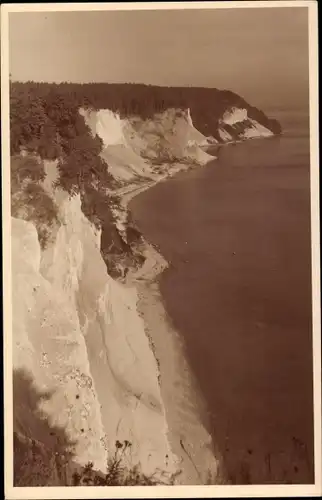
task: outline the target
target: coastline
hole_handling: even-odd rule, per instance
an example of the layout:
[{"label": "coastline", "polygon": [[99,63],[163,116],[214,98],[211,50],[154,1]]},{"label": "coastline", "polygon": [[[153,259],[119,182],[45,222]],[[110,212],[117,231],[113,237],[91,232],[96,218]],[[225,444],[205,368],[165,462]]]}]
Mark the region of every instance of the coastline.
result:
[{"label": "coastline", "polygon": [[[136,288],[138,296],[137,309],[139,315],[143,318],[145,331],[158,366],[158,376],[167,425],[167,436],[171,449],[177,458],[180,472],[176,484],[190,485],[219,484],[224,482],[220,458],[215,456],[212,438],[203,422],[202,416],[206,411],[206,404],[186,358],[183,340],[179,333],[172,327],[171,322],[164,307],[158,284],[158,276],[168,267],[168,263],[160,253],[143,237],[142,251],[145,258],[143,266],[137,270],[130,270],[124,284]],[[171,166],[165,175],[159,176],[155,181],[150,179],[139,185],[135,184],[119,190],[117,194],[120,200],[122,208],[126,213],[130,212],[129,204],[132,199],[144,191],[182,171],[186,171],[196,167],[193,165],[179,163]],[[169,168],[168,164],[163,167]]]},{"label": "coastline", "polygon": [[[189,365],[185,351],[184,340],[171,324],[171,320],[166,311],[159,288],[158,281],[159,276],[170,265],[159,251],[142,235],[143,242],[140,246],[140,251],[145,258],[144,264],[139,269],[130,269],[123,281],[124,285],[135,288],[138,296],[137,309],[139,316],[143,319],[145,332],[158,365],[158,377],[167,425],[167,436],[170,447],[178,460],[181,471],[177,484],[190,485],[215,484],[228,484],[222,457],[211,434],[207,429],[207,404],[197,381]],[[179,173],[206,166],[210,162],[218,159],[216,153],[221,146],[235,145],[247,141],[243,139],[206,147],[211,156],[209,160],[202,163],[187,159],[187,163],[162,164],[165,173],[147,177],[140,183],[133,183],[119,189],[112,193],[118,197],[124,217],[130,213],[130,203],[136,196],[159,183],[167,180]],[[252,139],[272,138],[270,137],[248,137],[247,142]],[[123,217],[122,224],[126,223]]]},{"label": "coastline", "polygon": [[136,288],[138,292],[138,311],[143,317],[145,325],[145,331],[151,343],[151,347],[157,360],[159,372],[158,374],[162,399],[168,428],[167,436],[171,449],[179,461],[179,468],[181,472],[178,478],[180,485],[216,484],[223,479],[218,476],[220,469],[219,459],[214,455],[212,439],[202,421],[202,415],[205,403],[198,388],[185,355],[183,340],[178,333],[172,326],[163,305],[157,281],[148,283],[137,283]]},{"label": "coastline", "polygon": [[[269,316],[263,316],[263,322],[255,325],[249,338],[249,343],[254,351],[247,351],[247,358],[244,355],[238,359],[238,355],[233,359],[230,358],[231,355],[230,344],[239,346],[239,338],[243,338],[239,334],[240,331],[237,326],[235,329],[233,321],[222,324],[228,324],[227,330],[221,328],[221,319],[229,317],[227,314],[221,318],[221,306],[225,302],[217,299],[221,291],[230,294],[233,272],[238,272],[238,276],[244,277],[245,262],[249,269],[254,265],[251,259],[253,249],[251,248],[252,237],[246,239],[249,243],[244,243],[244,234],[252,234],[254,228],[261,235],[261,241],[280,241],[277,251],[273,246],[274,251],[280,252],[281,258],[284,254],[285,249],[288,249],[287,253],[291,255],[290,249],[293,245],[280,240],[279,212],[283,214],[283,220],[287,213],[290,212],[290,219],[291,222],[295,214],[294,214],[294,207],[296,207],[296,197],[294,198],[294,204],[284,212],[284,205],[279,205],[279,202],[283,203],[282,193],[284,188],[287,189],[286,193],[288,194],[295,189],[297,191],[298,188],[296,179],[303,180],[299,169],[294,170],[293,176],[295,183],[290,183],[288,156],[285,156],[285,147],[287,151],[290,146],[289,143],[284,141],[282,151],[280,149],[279,141],[276,143],[276,149],[272,151],[272,157],[276,159],[266,164],[260,161],[259,163],[263,167],[255,171],[253,169],[255,164],[257,168],[258,161],[261,158],[257,155],[247,154],[244,156],[245,168],[249,174],[249,179],[253,179],[249,185],[250,191],[241,190],[238,197],[237,192],[231,189],[228,195],[222,188],[226,185],[216,181],[225,180],[228,178],[221,172],[221,166],[227,166],[232,175],[228,173],[229,182],[234,182],[234,186],[242,182],[243,175],[240,180],[234,175],[243,151],[226,150],[227,156],[220,158],[221,163],[217,169],[215,163],[210,165],[210,177],[207,177],[206,183],[209,182],[213,188],[211,189],[200,190],[200,194],[211,194],[210,199],[213,199],[218,214],[229,213],[229,210],[238,210],[238,205],[242,200],[244,192],[255,192],[257,196],[259,188],[265,186],[263,198],[259,198],[259,213],[261,214],[261,209],[272,206],[268,209],[273,222],[276,221],[271,227],[261,229],[261,217],[249,218],[250,209],[252,208],[252,196],[246,204],[243,216],[246,224],[246,219],[255,222],[256,219],[256,226],[243,225],[238,229],[238,222],[232,213],[232,218],[219,221],[222,223],[222,233],[218,227],[217,238],[225,245],[225,230],[234,221],[234,234],[238,234],[240,245],[236,249],[238,254],[233,259],[240,267],[230,266],[230,253],[225,260],[221,258],[220,248],[224,248],[224,253],[228,247],[220,247],[215,259],[217,262],[226,271],[220,276],[216,275],[216,270],[214,274],[217,282],[214,296],[217,296],[216,303],[219,307],[214,307],[218,311],[213,315],[210,314],[214,321],[212,325],[216,325],[219,333],[230,330],[236,332],[234,336],[229,335],[226,336],[227,341],[218,334],[214,344],[210,344],[210,337],[207,337],[207,342],[204,342],[204,352],[200,352],[198,357],[194,357],[194,348],[196,341],[196,335],[198,336],[198,320],[195,325],[193,321],[194,307],[199,307],[194,299],[198,298],[196,296],[187,294],[190,300],[187,305],[182,299],[179,314],[181,314],[181,318],[188,314],[188,319],[181,323],[183,327],[186,327],[189,359],[196,362],[192,366],[198,370],[196,372],[198,375],[201,374],[200,381],[205,392],[204,393],[209,399],[214,417],[211,424],[214,432],[213,438],[216,446],[218,444],[225,455],[225,464],[231,480],[235,484],[245,481],[243,478],[243,463],[249,466],[251,481],[263,484],[276,479],[278,482],[288,481],[289,476],[293,482],[299,482],[300,475],[306,481],[310,480],[307,465],[299,455],[288,455],[294,452],[291,439],[293,430],[282,431],[287,426],[288,404],[281,408],[281,404],[278,404],[279,390],[276,390],[276,396],[262,396],[257,384],[272,383],[272,394],[274,390],[274,383],[279,388],[279,382],[274,382],[275,370],[280,372],[277,379],[281,380],[284,369],[291,374],[294,368],[291,361],[288,366],[289,345],[287,342],[276,340],[276,343],[267,337],[265,339],[265,324],[271,325]],[[141,204],[140,199],[129,206],[134,208],[135,220],[139,227],[142,227],[146,237],[160,245],[161,253],[163,250],[169,261],[173,261],[176,267],[176,252],[180,254],[180,246],[173,247],[171,242],[176,240],[176,229],[179,232],[178,245],[185,240],[188,233],[184,229],[181,234],[180,219],[178,224],[170,223],[168,227],[165,219],[171,218],[171,215],[179,202],[178,200],[189,200],[189,187],[186,189],[181,184],[181,180],[170,183],[170,190],[166,186],[160,186],[161,189],[144,198]],[[283,273],[276,272],[274,265],[280,261],[270,260],[270,250],[260,250],[253,255],[258,255],[261,268],[264,274],[255,278],[251,283],[259,290],[258,296],[260,297],[266,283],[280,284],[281,288],[284,286],[288,280],[279,277],[280,275],[288,276],[290,281],[301,279],[302,271],[293,273],[291,270],[289,275],[287,269]],[[183,285],[177,288],[174,280],[174,286],[170,276],[172,276],[172,268],[165,272],[166,275],[164,282],[167,284],[164,289],[164,300],[169,310],[172,318],[172,311],[174,320],[178,319],[178,324],[180,325],[180,315],[179,318],[176,316],[176,309],[171,305],[176,303],[176,298],[181,291],[189,285],[189,280],[183,280]],[[310,426],[306,423],[301,427],[302,417],[304,422],[307,417],[308,410],[300,410],[298,415],[294,414],[288,421],[294,422],[294,435],[304,443],[308,443],[308,449],[311,449]],[[167,373],[167,365],[172,369],[172,360],[167,358],[167,352],[172,354],[173,347],[169,340],[168,351],[164,351],[165,367],[163,367],[161,362],[161,371],[165,371],[165,380],[162,375],[162,398],[167,406],[167,386],[170,391],[173,390],[175,394],[177,385],[173,384],[173,388],[167,378],[170,379],[170,373]],[[167,419],[169,422],[170,432],[169,432],[170,438],[174,440],[178,438],[181,430],[179,425],[176,427],[175,415],[174,420],[171,420],[171,410],[175,413],[175,408],[171,408],[171,404],[175,404],[170,395],[170,408]],[[275,355],[271,357],[283,361],[279,363],[272,373],[270,368],[272,359],[266,365],[260,361],[260,354],[265,350]],[[301,387],[301,380],[290,383],[290,391],[287,397],[290,403],[294,397],[296,399],[298,392],[302,391],[302,397],[305,397],[305,393]],[[153,313],[149,314],[149,304],[145,304],[149,316],[145,316],[147,322],[155,323],[157,329],[152,331],[157,336],[167,335],[163,333],[162,326],[157,324],[156,311],[153,318]],[[198,371],[200,365],[196,364],[206,359],[209,364],[214,360],[214,372],[200,368],[200,372]],[[291,151],[299,152],[296,163],[293,164],[293,169],[302,163],[302,146],[295,150],[291,142]],[[276,338],[280,339],[288,335],[288,328],[283,326],[284,322],[281,327],[267,327],[267,331],[271,328],[279,328],[279,334]],[[236,381],[239,384],[245,372],[247,375],[240,395],[234,392]],[[295,348],[295,345],[303,345],[300,340],[300,333],[298,339],[291,339],[291,342],[294,342],[293,359],[295,359],[301,349]],[[248,413],[247,401],[243,396],[249,394],[253,397],[255,409],[250,408],[249,414]],[[272,458],[272,471],[265,469],[265,453],[267,452]],[[272,314],[274,318],[279,314],[279,308],[275,309],[275,303],[268,305],[268,314]],[[263,140],[262,146],[259,146],[265,158],[267,152],[271,148],[272,143],[265,144]],[[150,300],[152,302],[151,296],[155,292],[155,300],[161,299],[156,288],[150,287]],[[238,308],[236,314],[232,314],[230,316],[236,320],[238,325],[239,318],[243,318],[243,315]],[[299,363],[299,368],[303,369],[302,376],[303,384],[305,384],[307,371],[304,364],[302,365]],[[256,372],[261,376],[256,381],[252,378],[252,367],[256,366]],[[192,252],[196,251],[197,245],[209,248],[204,243],[206,240],[202,239],[193,247]],[[292,471],[290,464],[286,460],[294,460],[296,463],[297,471]],[[284,234],[290,234],[290,237],[295,237],[299,230],[284,231]],[[222,399],[225,404],[225,397],[228,404],[216,406],[221,394],[224,394]],[[273,431],[267,416],[272,411],[271,421],[277,426]],[[189,232],[189,215],[187,217],[183,216],[182,225],[187,221],[186,226]],[[214,352],[218,354],[213,356],[211,350],[208,357],[208,346],[215,345]],[[245,144],[245,151],[252,152],[252,144]],[[226,450],[226,435],[228,434],[230,441],[229,450]],[[301,254],[297,254],[300,257],[302,254],[302,245],[294,245]],[[160,348],[160,340],[158,339],[157,353],[162,352],[162,343]],[[180,329],[180,334],[182,331],[184,340],[186,338],[186,328]],[[279,450],[279,442],[285,451],[285,457]],[[280,200],[276,196],[275,188],[279,189]],[[190,318],[193,325],[189,334],[189,318]],[[243,422],[243,415],[249,415],[248,421]],[[301,228],[302,216],[296,218]],[[283,161],[285,161],[286,175],[283,174]],[[237,407],[236,415],[231,413],[232,408]],[[262,442],[257,441],[257,435],[262,435]],[[243,260],[246,253],[250,256],[249,260]],[[160,220],[161,236],[157,227]],[[296,370],[291,379],[296,380]],[[262,407],[265,405],[265,412],[260,413]],[[298,205],[299,214],[301,214],[301,204]],[[268,238],[267,235],[268,230],[273,237]],[[250,233],[245,233],[243,229],[248,228]],[[240,184],[244,188],[248,186],[247,183]],[[144,308],[144,304],[141,301],[139,307]],[[207,280],[207,272],[202,275]],[[201,303],[204,293],[200,293]],[[212,394],[220,394],[212,399]],[[257,416],[260,415],[261,420],[257,422]],[[245,279],[239,278],[240,282],[245,282]],[[249,352],[254,352],[255,355],[248,355]],[[213,377],[209,378],[209,373],[213,373]],[[274,169],[274,166],[279,166],[279,170]],[[300,288],[295,286],[293,287],[295,291]],[[225,371],[227,375],[227,384],[225,379]],[[191,176],[183,174],[183,178]],[[298,144],[298,138],[293,139]],[[305,171],[308,171],[308,165],[305,167]],[[307,173],[303,174],[307,180]],[[171,189],[171,184],[174,185],[174,189]],[[157,215],[154,216],[154,207]],[[299,311],[302,311],[302,306],[299,307]],[[197,174],[203,177],[203,173]],[[299,182],[303,189],[303,183]],[[214,262],[214,268],[216,269],[216,263]],[[296,298],[298,292],[294,292]],[[283,303],[287,303],[283,297]],[[299,203],[302,199],[300,194]],[[221,202],[221,191],[223,204]],[[193,273],[192,276],[195,277],[197,275]],[[191,316],[189,317],[189,311],[191,311]],[[173,439],[170,434],[172,430]],[[239,255],[242,257],[239,262]],[[182,292],[185,298],[185,291]],[[180,411],[180,404],[177,409]],[[236,159],[236,164],[234,163],[234,158]],[[185,277],[181,274],[181,279]],[[284,289],[284,298],[286,295]],[[309,351],[303,350],[303,353]],[[270,268],[273,272],[268,271]],[[293,328],[291,325],[290,332]],[[180,198],[178,190],[180,190]],[[181,211],[186,214],[186,211]],[[292,227],[292,222],[289,227]],[[248,455],[250,449],[251,453]],[[244,362],[247,359],[247,363]]]}]

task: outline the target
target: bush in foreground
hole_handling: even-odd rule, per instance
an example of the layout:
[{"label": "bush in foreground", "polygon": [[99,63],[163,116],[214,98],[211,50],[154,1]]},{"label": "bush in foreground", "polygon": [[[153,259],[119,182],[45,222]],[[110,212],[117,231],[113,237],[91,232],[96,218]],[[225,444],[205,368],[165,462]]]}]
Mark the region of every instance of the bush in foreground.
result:
[{"label": "bush in foreground", "polygon": [[165,472],[161,473],[157,471],[153,474],[148,476],[141,471],[138,465],[127,467],[124,459],[126,454],[131,447],[131,443],[126,440],[122,443],[117,440],[115,444],[116,449],[113,457],[108,460],[106,474],[93,470],[93,463],[89,462],[79,474],[79,472],[73,473],[73,486],[142,486],[173,485],[176,477],[179,473],[170,475]]}]

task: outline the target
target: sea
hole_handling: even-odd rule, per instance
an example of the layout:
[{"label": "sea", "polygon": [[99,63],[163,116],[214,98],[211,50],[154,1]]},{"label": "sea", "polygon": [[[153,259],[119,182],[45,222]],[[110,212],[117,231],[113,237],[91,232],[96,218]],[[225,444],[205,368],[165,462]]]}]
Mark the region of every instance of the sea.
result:
[{"label": "sea", "polygon": [[270,115],[280,120],[284,131],[281,136],[221,146],[209,151],[218,158],[202,167],[183,172],[168,181],[160,183],[132,200],[130,207],[133,217],[147,240],[157,247],[170,265],[159,277],[159,288],[166,313],[185,344],[187,359],[206,404],[204,418],[209,432],[222,456],[227,477],[232,484],[289,484],[314,483],[313,437],[313,388],[311,278],[310,175],[309,119],[307,111],[270,109]]}]

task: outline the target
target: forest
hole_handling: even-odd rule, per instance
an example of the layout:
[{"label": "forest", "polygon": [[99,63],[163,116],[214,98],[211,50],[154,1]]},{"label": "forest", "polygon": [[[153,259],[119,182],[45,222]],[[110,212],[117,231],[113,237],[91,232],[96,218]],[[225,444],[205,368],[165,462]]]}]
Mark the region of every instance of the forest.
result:
[{"label": "forest", "polygon": [[[169,108],[189,108],[195,127],[205,135],[216,136],[218,121],[226,109],[231,106],[244,107],[248,109],[248,115],[271,129],[276,133],[280,132],[278,121],[267,118],[263,112],[249,105],[243,98],[232,92],[213,88],[185,87],[162,87],[140,84],[117,84],[95,83],[84,84],[64,83],[59,84],[28,82],[12,82],[10,92],[10,112],[11,146],[12,153],[18,153],[21,147],[38,152],[42,158],[50,159],[61,157],[80,147],[88,131],[78,112],[80,107],[96,109],[109,109],[119,113],[122,117],[135,115],[145,119]],[[90,142],[88,138],[82,149],[88,148],[96,152],[100,146],[98,138]]]}]

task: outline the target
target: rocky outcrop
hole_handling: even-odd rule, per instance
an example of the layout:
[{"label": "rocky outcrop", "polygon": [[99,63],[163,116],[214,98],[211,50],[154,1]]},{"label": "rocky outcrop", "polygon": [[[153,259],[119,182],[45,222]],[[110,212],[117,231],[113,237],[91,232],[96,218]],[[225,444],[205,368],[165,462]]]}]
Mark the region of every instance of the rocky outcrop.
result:
[{"label": "rocky outcrop", "polygon": [[219,120],[217,133],[221,142],[233,142],[237,140],[265,137],[270,137],[274,136],[274,132],[269,128],[248,115],[248,110],[245,108],[239,108],[233,107],[226,110],[223,115]]}]

